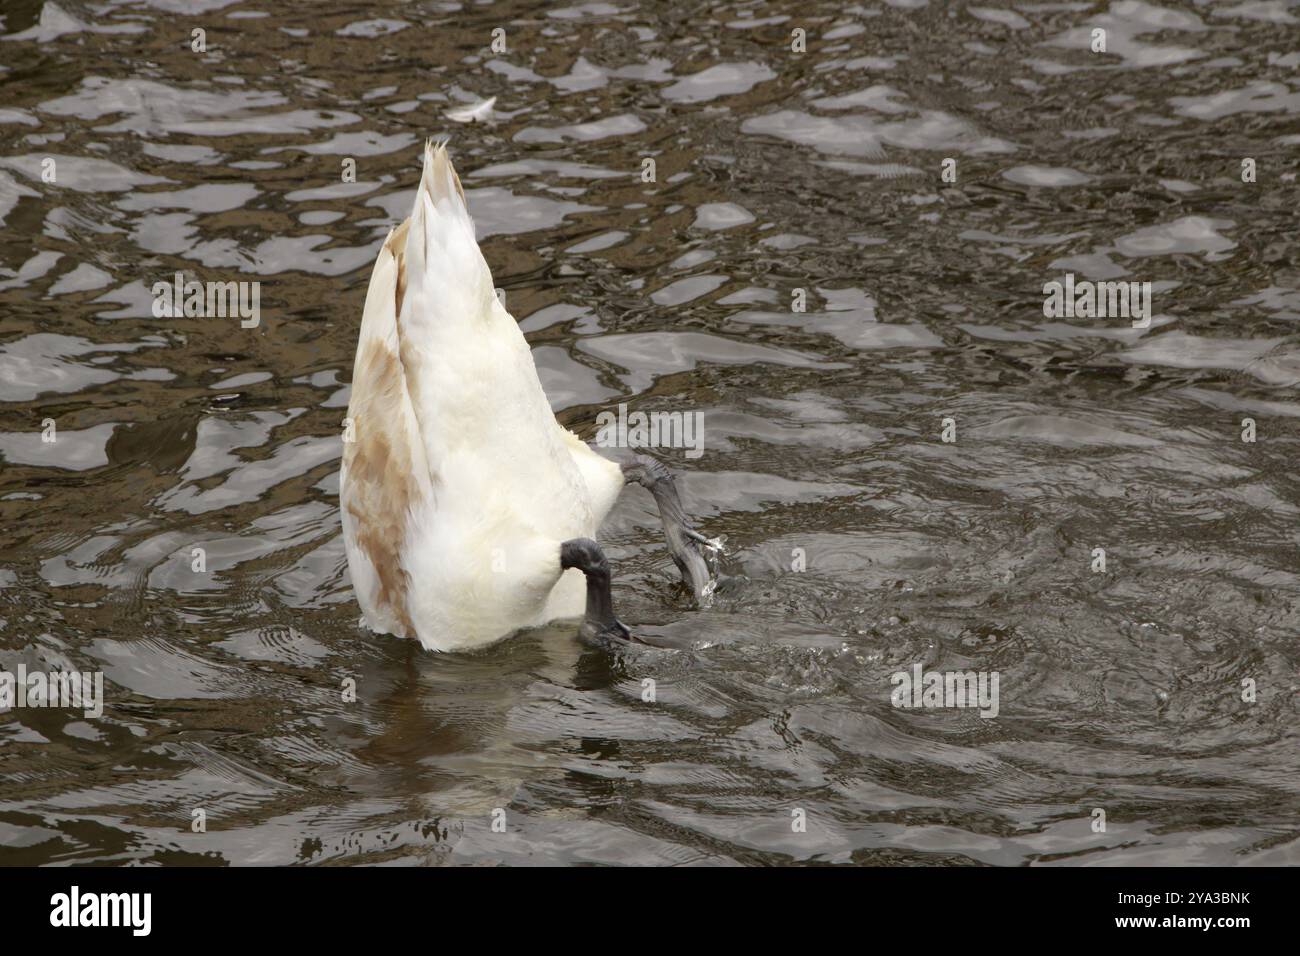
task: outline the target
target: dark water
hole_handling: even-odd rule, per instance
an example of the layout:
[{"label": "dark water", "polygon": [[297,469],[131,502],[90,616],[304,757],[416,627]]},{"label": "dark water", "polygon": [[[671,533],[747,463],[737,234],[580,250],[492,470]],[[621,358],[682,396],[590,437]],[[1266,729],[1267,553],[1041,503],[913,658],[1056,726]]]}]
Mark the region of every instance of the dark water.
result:
[{"label": "dark water", "polygon": [[[1160,3],[636,3],[530,4],[4,0],[0,51],[0,664],[104,673],[104,716],[22,707],[0,712],[0,863],[37,863],[1196,864],[1300,862],[1300,750],[1297,746],[1300,246],[1296,237],[1300,6],[1294,0]],[[437,656],[359,628],[336,515],[340,432],[369,266],[387,229],[408,211],[424,137],[449,135],[487,258],[529,340],[560,420],[590,439],[602,409],[703,412],[704,455],[667,451],[689,509],[728,544],[727,585],[699,612],[675,588],[650,497],[628,490],[605,529],[620,616],[641,635],[685,649],[588,647],[569,625],[522,635],[475,655]],[[199,280],[261,281],[261,321],[153,316],[150,287],[179,271]],[[1000,674],[1000,714],[891,706],[891,675],[914,667]],[[1064,277],[1153,282],[1153,320],[1043,317],[1043,284]],[[457,124],[445,114],[495,95],[487,122]],[[1093,27],[1107,30],[1107,53],[1088,50]]]}]

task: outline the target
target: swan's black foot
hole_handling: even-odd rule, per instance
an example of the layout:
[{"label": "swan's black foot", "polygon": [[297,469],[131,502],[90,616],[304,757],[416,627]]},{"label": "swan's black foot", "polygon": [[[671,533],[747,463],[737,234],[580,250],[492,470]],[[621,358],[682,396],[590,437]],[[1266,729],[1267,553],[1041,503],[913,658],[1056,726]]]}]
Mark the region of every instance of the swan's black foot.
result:
[{"label": "swan's black foot", "polygon": [[579,632],[583,638],[598,643],[610,641],[622,641],[639,644],[644,642],[632,635],[628,628],[616,619],[612,624],[597,627],[584,620]]},{"label": "swan's black foot", "polygon": [[585,614],[581,630],[582,636],[599,640],[608,639],[635,640],[625,626],[615,617],[612,604],[611,577],[609,564],[599,545],[593,540],[586,538],[576,538],[562,543],[560,547],[560,562],[563,569],[577,568],[586,575],[587,589]]},{"label": "swan's black foot", "polygon": [[702,545],[707,545],[709,540],[694,530],[681,505],[672,474],[665,465],[647,456],[637,454],[621,465],[626,483],[638,483],[650,491],[657,503],[671,556],[682,576],[682,580],[692,591],[698,602],[709,593],[711,586],[711,574],[704,558]]}]

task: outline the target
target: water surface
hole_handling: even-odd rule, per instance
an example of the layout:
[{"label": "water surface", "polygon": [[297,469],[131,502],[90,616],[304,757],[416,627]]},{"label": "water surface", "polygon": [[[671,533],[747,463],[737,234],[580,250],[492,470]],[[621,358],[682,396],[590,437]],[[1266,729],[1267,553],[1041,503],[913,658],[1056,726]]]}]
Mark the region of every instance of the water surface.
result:
[{"label": "water surface", "polygon": [[[0,28],[0,665],[103,672],[104,716],[25,708],[0,713],[0,862],[199,864],[1267,864],[1300,862],[1300,750],[1297,746],[1300,246],[1296,238],[1300,6],[1292,1],[1123,2],[526,4],[10,0]],[[525,634],[475,655],[437,656],[359,628],[336,514],[340,433],[369,267],[387,230],[408,213],[426,136],[449,136],[486,257],[529,341],[560,421],[591,439],[601,410],[703,412],[704,455],[662,452],[705,531],[727,537],[726,583],[710,608],[694,611],[676,588],[649,495],[626,492],[604,530],[621,618],[660,647],[587,647],[569,624]],[[1043,317],[1043,284],[1064,277],[1152,282],[1154,321]],[[1000,674],[1000,714],[891,706],[891,675],[914,667]],[[262,321],[153,315],[150,288],[174,276],[261,282]],[[1107,30],[1107,53],[1089,51],[1095,28]]]}]

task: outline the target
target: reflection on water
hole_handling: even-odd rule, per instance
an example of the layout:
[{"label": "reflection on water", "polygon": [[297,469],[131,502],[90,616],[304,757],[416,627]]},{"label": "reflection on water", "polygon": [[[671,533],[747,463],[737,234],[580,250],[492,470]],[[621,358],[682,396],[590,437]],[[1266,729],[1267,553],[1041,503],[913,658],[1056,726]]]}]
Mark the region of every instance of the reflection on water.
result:
[{"label": "reflection on water", "polygon": [[[0,712],[0,862],[897,863],[1296,863],[1300,855],[1296,535],[1300,288],[1295,225],[1300,4],[1283,2],[940,3],[514,4],[296,2],[241,0],[12,1],[0,17],[0,665],[104,673],[105,716],[27,707]],[[410,208],[422,139],[449,133],[481,241],[561,421],[590,439],[602,409],[703,412],[704,456],[668,453],[688,508],[728,543],[727,580],[710,609],[691,611],[675,588],[649,496],[629,490],[606,527],[621,615],[651,645],[591,648],[558,624],[468,656],[438,657],[358,628],[336,514],[339,437],[368,270],[386,230]],[[1000,714],[893,707],[890,676],[915,667],[1000,673]],[[1152,283],[1152,323],[1044,316],[1042,286],[1065,276]],[[204,281],[260,281],[262,321],[154,315],[152,286],[179,273]]]}]

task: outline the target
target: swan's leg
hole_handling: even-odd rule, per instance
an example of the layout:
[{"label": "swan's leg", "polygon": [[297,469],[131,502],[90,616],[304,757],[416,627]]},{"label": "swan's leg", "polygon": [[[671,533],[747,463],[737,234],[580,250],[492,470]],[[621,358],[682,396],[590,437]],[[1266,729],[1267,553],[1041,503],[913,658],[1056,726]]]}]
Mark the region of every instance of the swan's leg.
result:
[{"label": "swan's leg", "polygon": [[682,579],[692,590],[698,601],[703,597],[710,582],[710,573],[701,552],[700,543],[707,540],[693,529],[681,505],[672,474],[662,463],[638,453],[622,465],[626,483],[638,483],[650,491],[657,503],[671,556],[682,575]]},{"label": "swan's leg", "polygon": [[596,542],[587,538],[577,538],[560,543],[560,562],[563,569],[577,568],[585,574],[587,586],[586,604],[582,633],[586,637],[634,639],[626,627],[615,617],[612,602],[610,567],[602,550]]}]

